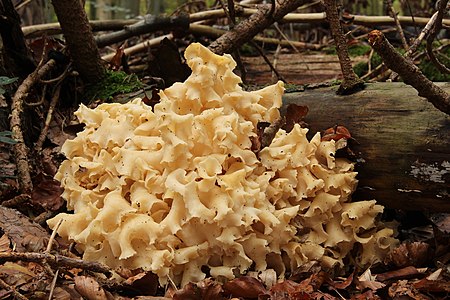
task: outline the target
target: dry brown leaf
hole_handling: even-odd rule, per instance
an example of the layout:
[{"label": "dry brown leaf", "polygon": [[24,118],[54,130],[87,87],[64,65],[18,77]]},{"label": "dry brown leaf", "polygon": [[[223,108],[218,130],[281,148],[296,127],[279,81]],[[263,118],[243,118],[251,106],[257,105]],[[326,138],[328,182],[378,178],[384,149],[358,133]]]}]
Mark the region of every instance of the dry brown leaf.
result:
[{"label": "dry brown leaf", "polygon": [[391,251],[387,256],[385,262],[387,263],[391,263],[398,267],[403,267],[412,266],[419,267],[424,265],[430,258],[430,249],[429,244],[422,242],[414,242],[412,243],[403,243],[399,246]]},{"label": "dry brown leaf", "polygon": [[78,298],[72,298],[72,295],[67,291],[61,287],[56,287],[53,292],[53,296],[52,299],[59,300],[65,300],[78,299],[82,299],[80,295]]},{"label": "dry brown leaf", "polygon": [[0,277],[8,284],[12,286],[23,285],[29,282],[35,277],[35,274],[25,267],[16,263],[11,262],[7,262],[0,266]]},{"label": "dry brown leaf", "polygon": [[117,48],[116,52],[112,59],[111,59],[109,63],[110,65],[110,69],[114,71],[115,71],[119,70],[122,64],[122,60],[125,54],[124,53],[125,45],[122,45],[118,48]]},{"label": "dry brown leaf", "polygon": [[273,285],[275,285],[277,281],[277,275],[274,269],[268,269],[261,272],[258,277],[259,277],[261,281],[266,287],[270,289]]},{"label": "dry brown leaf", "polygon": [[10,240],[6,234],[3,234],[0,238],[0,252],[11,252],[11,244]]},{"label": "dry brown leaf", "polygon": [[[209,300],[207,299],[213,300],[217,299],[218,300],[223,299],[222,293],[223,291],[222,286],[218,283],[210,278],[208,278],[201,281],[196,284],[192,283],[187,284],[184,288],[173,293],[173,299],[176,300]],[[166,292],[166,296],[168,295]]]},{"label": "dry brown leaf", "polygon": [[289,294],[295,293],[297,286],[298,288],[299,284],[291,280],[283,280],[285,281],[276,284],[270,289],[269,293],[273,299],[282,299],[282,297],[289,297]]},{"label": "dry brown leaf", "polygon": [[344,289],[348,288],[353,281],[355,272],[354,274],[354,272],[348,276],[348,278],[341,282],[338,282],[334,280],[329,280],[329,284],[335,288],[338,289]]},{"label": "dry brown leaf", "polygon": [[55,211],[62,207],[64,201],[61,197],[63,190],[61,187],[59,182],[53,179],[53,177],[41,173],[35,177],[35,181],[39,183],[34,184],[32,194],[31,196],[32,202],[42,207],[47,210]]},{"label": "dry brown leaf", "polygon": [[287,106],[286,110],[285,125],[282,127],[288,132],[292,131],[293,128],[295,124],[300,124],[301,127],[307,127],[306,123],[304,122],[304,118],[305,118],[309,111],[309,110],[308,106],[303,106],[292,103]]},{"label": "dry brown leaf", "polygon": [[406,280],[401,280],[395,283],[394,283],[389,287],[388,292],[388,293],[391,298],[398,299],[404,299],[401,297],[409,297],[409,299],[420,300],[431,299],[420,293]]},{"label": "dry brown leaf", "polygon": [[425,278],[428,280],[436,280],[440,279],[443,269],[441,268],[440,268]]},{"label": "dry brown leaf", "polygon": [[366,288],[368,288],[374,291],[384,287],[386,285],[380,282],[376,281],[376,277],[371,274],[371,270],[367,269],[362,275],[357,278],[358,280],[357,286],[362,290]]},{"label": "dry brown leaf", "polygon": [[260,295],[265,294],[266,290],[262,283],[257,279],[253,277],[247,276],[243,276],[238,278],[237,278],[227,282],[223,285],[223,288],[226,293],[235,297],[256,298]]},{"label": "dry brown leaf", "polygon": [[144,297],[144,295],[146,295],[151,296],[156,294],[158,287],[158,277],[156,274],[149,272],[143,272],[128,278],[124,283]]},{"label": "dry brown leaf", "polygon": [[374,294],[375,293],[371,290],[369,290],[365,292],[360,294],[353,295],[351,298],[351,300],[365,300],[369,299],[374,300],[381,300],[381,299],[378,295]]},{"label": "dry brown leaf", "polygon": [[82,295],[85,298],[89,300],[108,300],[108,298],[104,290],[99,284],[97,281],[90,277],[84,276],[76,276],[74,279],[76,291]]},{"label": "dry brown leaf", "polygon": [[25,216],[16,210],[0,206],[0,229],[2,229],[4,233],[8,235],[13,245],[13,249],[19,252],[24,252],[28,251],[37,252],[45,249],[49,236],[46,230],[39,225],[30,221],[28,217]]}]

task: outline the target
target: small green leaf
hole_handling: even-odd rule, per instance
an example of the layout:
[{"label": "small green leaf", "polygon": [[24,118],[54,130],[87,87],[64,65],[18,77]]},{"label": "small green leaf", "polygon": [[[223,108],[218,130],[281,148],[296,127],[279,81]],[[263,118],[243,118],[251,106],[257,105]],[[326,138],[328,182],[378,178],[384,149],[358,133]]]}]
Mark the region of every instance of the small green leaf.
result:
[{"label": "small green leaf", "polygon": [[11,138],[7,137],[0,137],[0,142],[10,144],[16,144],[17,142],[17,141]]},{"label": "small green leaf", "polygon": [[9,77],[4,76],[0,76],[0,85],[7,85],[13,83],[18,80],[18,77],[9,78]]},{"label": "small green leaf", "polygon": [[3,95],[6,91],[1,87],[0,88],[0,95]]},{"label": "small green leaf", "polygon": [[3,131],[1,132],[0,133],[0,142],[10,144],[16,144],[17,142],[17,141],[9,137],[13,134],[12,133],[11,131]]}]

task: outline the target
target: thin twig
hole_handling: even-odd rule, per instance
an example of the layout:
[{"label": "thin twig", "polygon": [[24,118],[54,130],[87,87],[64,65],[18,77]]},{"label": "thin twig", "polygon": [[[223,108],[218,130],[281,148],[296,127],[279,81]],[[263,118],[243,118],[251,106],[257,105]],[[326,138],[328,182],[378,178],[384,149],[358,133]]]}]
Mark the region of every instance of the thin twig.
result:
[{"label": "thin twig", "polygon": [[17,90],[12,100],[10,125],[12,133],[12,138],[18,142],[14,146],[15,157],[16,161],[19,180],[19,185],[21,193],[26,194],[30,194],[33,188],[28,160],[28,149],[25,143],[22,128],[22,122],[23,104],[31,88],[35,83],[52,69],[56,64],[56,60],[50,59],[47,63],[38,68],[24,80]]},{"label": "thin twig", "polygon": [[250,43],[259,53],[264,60],[269,66],[271,70],[275,73],[278,79],[284,82],[286,82],[286,81],[283,77],[276,69],[272,64],[265,54],[263,49],[257,44],[253,41],[250,41]]},{"label": "thin twig", "polygon": [[6,290],[11,292],[14,298],[21,300],[27,300],[29,299],[17,291],[16,290],[16,289],[8,284],[0,278],[0,287]]},{"label": "thin twig", "polygon": [[50,103],[45,122],[38,139],[36,143],[35,144],[35,152],[39,154],[41,153],[43,144],[47,136],[47,135],[53,115],[53,113],[60,96],[61,86],[61,84],[58,84],[55,88],[55,90]]},{"label": "thin twig", "polygon": [[59,268],[55,273],[55,275],[52,281],[50,288],[48,300],[52,300],[53,295],[57,280],[59,273]]},{"label": "thin twig", "polygon": [[442,20],[447,8],[448,0],[441,0],[437,2],[438,6],[438,10],[435,24],[431,30],[429,35],[427,39],[427,43],[426,47],[429,58],[439,71],[445,74],[450,74],[450,69],[448,68],[438,60],[434,53],[432,44],[442,27]]},{"label": "thin twig", "polygon": [[44,253],[50,253],[52,246],[53,243],[56,236],[58,230],[64,220],[63,218],[59,220],[57,224],[53,230],[49,240],[48,243],[46,250],[45,249]]},{"label": "thin twig", "polygon": [[100,263],[96,262],[85,261],[81,259],[72,258],[56,254],[45,253],[29,252],[22,253],[16,252],[9,253],[0,253],[0,263],[3,263],[5,261],[27,261],[32,262],[41,263],[45,261],[50,265],[57,268],[62,267],[74,268],[78,268],[94,272],[102,273],[107,275],[111,275],[111,269],[104,265]]},{"label": "thin twig", "polygon": [[407,51],[409,47],[405,37],[404,32],[402,28],[399,20],[397,14],[394,9],[393,6],[392,0],[385,0],[385,1],[390,12],[395,22],[403,47]]}]

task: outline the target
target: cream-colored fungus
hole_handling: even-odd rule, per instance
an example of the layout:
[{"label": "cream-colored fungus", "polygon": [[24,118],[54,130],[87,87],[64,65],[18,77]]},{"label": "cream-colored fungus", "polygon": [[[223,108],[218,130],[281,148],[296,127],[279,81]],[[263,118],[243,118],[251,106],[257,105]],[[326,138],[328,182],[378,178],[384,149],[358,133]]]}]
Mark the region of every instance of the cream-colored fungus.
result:
[{"label": "cream-colored fungus", "polygon": [[65,143],[62,150],[67,157],[56,176],[64,188],[63,196],[73,214],[60,214],[47,222],[53,229],[60,219],[65,219],[58,230],[59,235],[76,243],[85,260],[102,262],[111,267],[142,268],[156,273],[164,284],[169,276],[179,285],[203,279],[202,266],[208,266],[213,277],[233,278],[251,267],[259,272],[272,267],[282,279],[286,270],[291,270],[311,260],[319,260],[325,267],[342,266],[347,255],[358,243],[361,250],[357,262],[367,265],[380,260],[394,242],[392,230],[384,228],[374,220],[383,208],[374,201],[350,202],[350,196],[357,183],[352,164],[344,159],[334,159],[335,141],[322,141],[318,133],[309,142],[306,137],[307,130],[296,125],[289,134],[280,129],[269,146],[261,150],[258,157],[251,149],[251,138],[256,136],[257,121],[275,122],[279,117],[284,85],[280,82],[258,91],[248,92],[240,88],[241,79],[231,72],[236,65],[230,55],[218,56],[199,44],[191,44],[184,53],[193,74],[183,83],[177,83],[160,93],[161,101],[153,110],[138,99],[125,104],[103,104],[92,110],[82,105],[75,114],[86,127],[76,138]]}]

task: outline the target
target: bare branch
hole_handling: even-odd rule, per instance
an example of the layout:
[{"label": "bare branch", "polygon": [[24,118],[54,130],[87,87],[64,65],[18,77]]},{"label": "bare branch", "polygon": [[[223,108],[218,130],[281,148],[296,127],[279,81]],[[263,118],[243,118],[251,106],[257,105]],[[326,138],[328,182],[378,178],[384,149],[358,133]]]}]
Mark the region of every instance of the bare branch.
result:
[{"label": "bare branch", "polygon": [[437,86],[422,74],[418,67],[398,53],[392,45],[387,40],[383,34],[379,30],[375,30],[369,33],[369,43],[380,56],[387,67],[396,72],[402,77],[404,82],[414,87],[418,91],[419,96],[427,98],[436,108],[447,114],[450,114],[450,95],[445,92],[444,90]]}]

